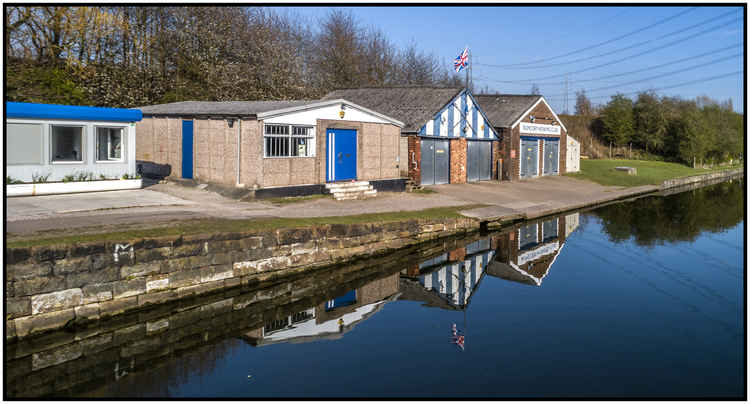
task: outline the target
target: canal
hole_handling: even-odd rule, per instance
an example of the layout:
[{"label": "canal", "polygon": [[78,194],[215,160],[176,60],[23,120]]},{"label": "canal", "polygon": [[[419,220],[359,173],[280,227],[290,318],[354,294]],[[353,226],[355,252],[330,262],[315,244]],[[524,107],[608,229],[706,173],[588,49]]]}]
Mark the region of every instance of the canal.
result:
[{"label": "canal", "polygon": [[461,397],[545,398],[550,397],[742,397],[745,391],[744,276],[744,180],[735,180],[670,195],[657,195],[524,223],[495,232],[430,245],[418,251],[388,260],[356,263],[356,272],[344,267],[255,289],[242,289],[131,315],[86,329],[54,333],[5,345],[5,393],[7,397]]}]

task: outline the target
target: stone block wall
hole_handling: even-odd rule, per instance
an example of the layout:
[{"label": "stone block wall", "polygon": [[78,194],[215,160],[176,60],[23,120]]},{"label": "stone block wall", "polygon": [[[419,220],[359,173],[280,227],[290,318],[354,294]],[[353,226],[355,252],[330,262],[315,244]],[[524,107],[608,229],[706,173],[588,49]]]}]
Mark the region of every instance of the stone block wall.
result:
[{"label": "stone block wall", "polygon": [[355,258],[380,254],[429,240],[479,229],[479,222],[469,219],[449,219],[442,221],[415,220],[380,224],[334,225],[268,231],[149,239],[94,243],[61,247],[6,248],[6,338],[20,337],[61,328],[72,323],[85,323],[162,303],[179,300],[189,296],[302,273]]},{"label": "stone block wall", "polygon": [[466,138],[450,139],[450,183],[466,183],[467,175],[467,142]]}]

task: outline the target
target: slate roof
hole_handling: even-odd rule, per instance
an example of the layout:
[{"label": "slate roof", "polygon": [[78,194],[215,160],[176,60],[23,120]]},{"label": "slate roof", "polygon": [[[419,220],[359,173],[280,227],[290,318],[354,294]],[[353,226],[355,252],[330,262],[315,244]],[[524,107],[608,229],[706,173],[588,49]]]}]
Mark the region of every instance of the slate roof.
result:
[{"label": "slate roof", "polygon": [[509,127],[526,111],[543,96],[539,95],[523,95],[501,94],[481,94],[479,95],[474,95],[474,97],[482,109],[493,126],[497,128],[502,127],[504,128]]},{"label": "slate roof", "polygon": [[139,108],[144,115],[176,115],[199,116],[208,116],[212,115],[221,116],[245,116],[254,117],[261,113],[295,107],[303,106],[320,102],[320,100],[301,100],[297,101],[222,101],[218,102],[206,101],[186,101],[146,106]]},{"label": "slate roof", "polygon": [[398,120],[405,124],[401,131],[408,133],[417,131],[464,89],[456,87],[419,87],[409,86],[407,87],[386,87],[341,89],[333,91],[324,96],[322,100],[339,99],[345,99],[354,103]]}]

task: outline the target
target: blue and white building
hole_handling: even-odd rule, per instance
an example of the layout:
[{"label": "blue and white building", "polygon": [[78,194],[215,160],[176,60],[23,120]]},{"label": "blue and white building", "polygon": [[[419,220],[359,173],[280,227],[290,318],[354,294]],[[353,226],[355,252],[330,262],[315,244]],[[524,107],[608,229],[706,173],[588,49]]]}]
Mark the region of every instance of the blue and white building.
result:
[{"label": "blue and white building", "polygon": [[142,119],[141,111],[136,109],[126,109],[11,102],[6,102],[5,144],[6,150],[6,176],[23,183],[46,182],[50,183],[85,177],[89,180],[120,179],[126,174],[130,179],[136,176],[135,151],[136,144],[135,123]]}]

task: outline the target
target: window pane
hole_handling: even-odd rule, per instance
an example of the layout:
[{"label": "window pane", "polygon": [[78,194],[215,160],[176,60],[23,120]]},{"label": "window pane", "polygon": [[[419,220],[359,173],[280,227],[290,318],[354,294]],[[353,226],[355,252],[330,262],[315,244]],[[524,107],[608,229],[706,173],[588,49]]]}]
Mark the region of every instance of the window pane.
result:
[{"label": "window pane", "polygon": [[123,133],[123,128],[101,128],[97,128],[97,161],[116,160],[121,160],[122,155]]},{"label": "window pane", "polygon": [[7,160],[7,164],[42,164],[42,125],[38,124],[30,124],[8,123],[6,127],[7,143],[8,151],[6,154]]},{"label": "window pane", "polygon": [[82,139],[83,127],[51,126],[51,157],[52,161],[82,161]]}]

